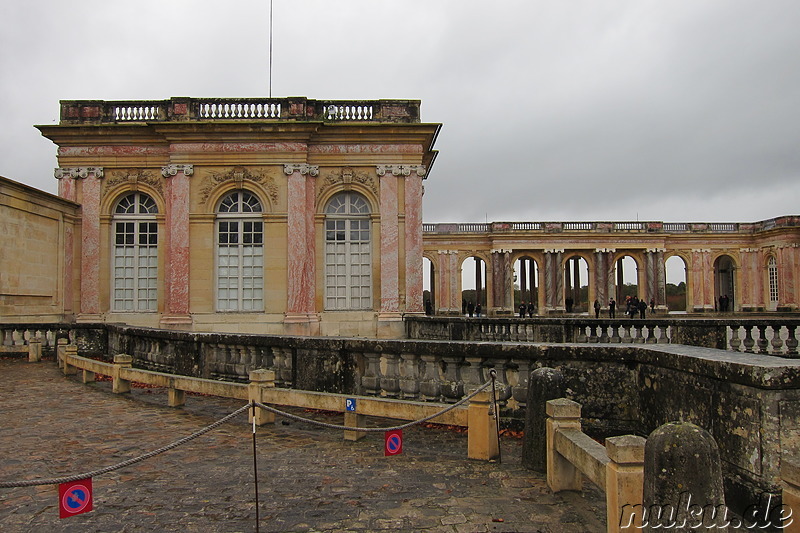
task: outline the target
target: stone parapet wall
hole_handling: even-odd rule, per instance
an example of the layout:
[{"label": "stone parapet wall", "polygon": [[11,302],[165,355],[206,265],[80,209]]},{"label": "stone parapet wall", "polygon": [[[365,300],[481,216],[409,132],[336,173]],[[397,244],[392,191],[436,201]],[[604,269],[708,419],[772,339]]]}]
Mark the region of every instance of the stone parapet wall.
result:
[{"label": "stone parapet wall", "polygon": [[118,353],[132,354],[135,367],[197,377],[246,382],[250,370],[262,368],[275,371],[277,385],[290,388],[424,401],[456,402],[473,386],[487,381],[491,368],[497,370],[504,423],[523,420],[529,371],[544,366],[559,369],[564,375],[567,397],[582,404],[585,431],[599,438],[629,433],[645,436],[664,422],[679,420],[695,423],[712,433],[721,448],[729,500],[746,505],[757,500],[759,492],[779,490],[781,456],[798,457],[800,446],[800,386],[800,361],[760,354],[742,353],[675,344],[663,345],[543,343],[407,340],[188,333],[111,325],[76,325],[63,328],[80,349],[96,354],[102,350],[108,360]]}]

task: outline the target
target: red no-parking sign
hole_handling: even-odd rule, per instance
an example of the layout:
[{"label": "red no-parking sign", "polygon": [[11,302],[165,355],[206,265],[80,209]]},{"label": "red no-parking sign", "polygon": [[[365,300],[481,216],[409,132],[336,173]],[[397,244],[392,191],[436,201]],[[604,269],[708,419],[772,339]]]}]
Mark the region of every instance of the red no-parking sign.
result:
[{"label": "red no-parking sign", "polygon": [[385,432],[385,456],[389,456],[396,455],[402,453],[402,430],[394,430]]},{"label": "red no-parking sign", "polygon": [[93,507],[92,490],[92,478],[61,484],[59,486],[59,514],[60,518],[64,518],[87,512],[92,511]]}]

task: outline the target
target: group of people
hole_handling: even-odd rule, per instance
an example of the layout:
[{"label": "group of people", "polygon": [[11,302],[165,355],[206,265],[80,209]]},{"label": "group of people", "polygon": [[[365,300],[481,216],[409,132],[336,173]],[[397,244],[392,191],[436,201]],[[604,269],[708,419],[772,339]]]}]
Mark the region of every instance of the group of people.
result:
[{"label": "group of people", "polygon": [[480,303],[475,304],[474,302],[462,300],[462,314],[472,317],[475,316],[480,317],[482,312],[482,307]]},{"label": "group of people", "polygon": [[[646,301],[635,296],[627,296],[625,299],[625,315],[632,319],[638,314],[639,318],[644,319],[647,311],[648,305]],[[615,318],[617,303],[613,296],[609,301],[608,305],[609,313],[609,318]],[[600,314],[602,307],[598,299],[596,299],[593,306],[596,318],[600,318]],[[652,314],[655,312],[655,299],[651,298],[649,305]]]},{"label": "group of people", "polygon": [[529,302],[526,306],[525,302],[521,302],[518,308],[520,318],[525,318],[526,314],[530,319],[535,315],[536,309],[533,302]]}]

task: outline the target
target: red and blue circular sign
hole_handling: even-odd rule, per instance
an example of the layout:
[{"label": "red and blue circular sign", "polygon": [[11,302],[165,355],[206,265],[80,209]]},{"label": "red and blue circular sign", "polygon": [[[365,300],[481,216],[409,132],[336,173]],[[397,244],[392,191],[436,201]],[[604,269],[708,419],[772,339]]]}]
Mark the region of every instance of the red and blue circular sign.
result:
[{"label": "red and blue circular sign", "polygon": [[385,431],[385,456],[392,456],[402,453],[402,430]]},{"label": "red and blue circular sign", "polygon": [[61,484],[59,486],[59,514],[60,518],[64,518],[91,511],[93,502],[92,493],[92,478]]}]

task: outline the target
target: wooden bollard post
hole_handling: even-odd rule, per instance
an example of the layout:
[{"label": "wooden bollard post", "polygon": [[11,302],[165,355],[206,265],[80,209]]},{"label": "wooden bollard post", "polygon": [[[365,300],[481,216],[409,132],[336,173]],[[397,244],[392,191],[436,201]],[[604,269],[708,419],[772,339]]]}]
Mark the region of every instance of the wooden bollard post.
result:
[{"label": "wooden bollard post", "polygon": [[[248,400],[266,404],[264,396],[264,389],[275,388],[275,372],[271,370],[261,369],[249,371],[250,383],[248,387]],[[255,407],[255,423],[259,426],[275,422],[275,414],[261,408]],[[253,423],[253,414],[250,410],[248,417],[249,422]]]},{"label": "wooden bollard post", "polygon": [[623,509],[638,509],[642,506],[644,457],[646,439],[639,436],[625,435],[616,437],[610,437],[605,440],[606,451],[611,461],[606,465],[606,483],[607,531],[614,532],[638,530],[641,526],[641,514],[635,513],[631,524],[622,523]]},{"label": "wooden bollard post", "polygon": [[122,369],[132,367],[132,356],[125,354],[119,354],[114,356],[112,371],[112,392],[118,394],[131,392],[131,382],[122,378],[121,373]]},{"label": "wooden bollard post", "polygon": [[573,490],[580,491],[582,487],[582,473],[566,459],[558,453],[555,447],[555,435],[559,429],[581,429],[581,405],[565,398],[547,401],[546,411],[548,416],[546,424],[547,454],[547,472],[546,477],[548,485],[552,491],[557,492],[564,490]]}]

